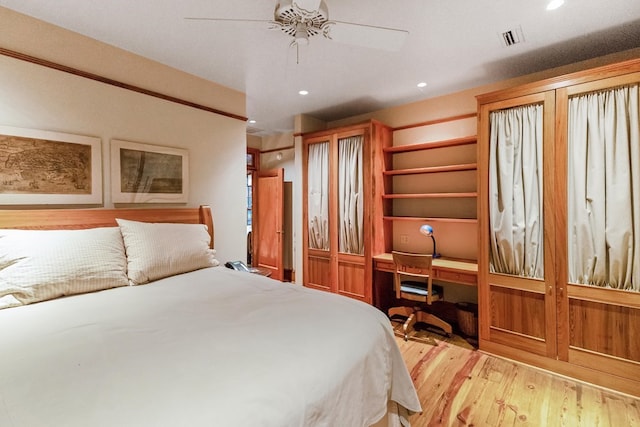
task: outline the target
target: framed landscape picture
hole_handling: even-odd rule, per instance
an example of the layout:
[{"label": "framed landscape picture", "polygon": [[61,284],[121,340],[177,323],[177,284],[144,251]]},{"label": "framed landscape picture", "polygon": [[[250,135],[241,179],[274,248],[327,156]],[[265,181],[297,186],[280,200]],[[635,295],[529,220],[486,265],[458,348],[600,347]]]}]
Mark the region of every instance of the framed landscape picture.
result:
[{"label": "framed landscape picture", "polygon": [[0,205],[83,204],[102,204],[102,172],[101,139],[96,137],[46,131],[0,126]]},{"label": "framed landscape picture", "polygon": [[120,140],[111,140],[111,175],[112,199],[113,203],[187,203],[189,183],[188,176],[188,150],[132,142]]}]

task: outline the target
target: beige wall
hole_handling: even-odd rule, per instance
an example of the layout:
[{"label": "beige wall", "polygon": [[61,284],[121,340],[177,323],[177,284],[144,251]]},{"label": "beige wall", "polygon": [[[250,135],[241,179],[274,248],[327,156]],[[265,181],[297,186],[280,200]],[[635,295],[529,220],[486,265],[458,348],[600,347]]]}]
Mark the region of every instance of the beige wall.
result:
[{"label": "beige wall", "polygon": [[247,135],[247,147],[254,148],[260,150],[262,143],[262,138],[258,136],[254,135]]},{"label": "beige wall", "polygon": [[[94,136],[102,140],[103,190],[103,207],[111,207],[109,146],[111,138],[188,149],[190,158],[190,193],[188,206],[211,205],[214,217],[218,258],[223,261],[246,258],[246,240],[237,238],[246,230],[245,167],[246,125],[243,121],[185,106],[4,56],[0,56],[0,125]],[[191,101],[241,116],[245,115],[245,96],[240,93],[62,29],[0,8],[0,47],[20,52]]]},{"label": "beige wall", "polygon": [[[261,169],[271,169],[284,168],[285,181],[291,181],[295,178],[294,163],[294,152],[293,148],[294,142],[294,138],[293,133],[286,133],[277,135],[262,137],[261,150],[269,152],[261,153]],[[281,158],[277,159],[279,154],[281,154]]]}]

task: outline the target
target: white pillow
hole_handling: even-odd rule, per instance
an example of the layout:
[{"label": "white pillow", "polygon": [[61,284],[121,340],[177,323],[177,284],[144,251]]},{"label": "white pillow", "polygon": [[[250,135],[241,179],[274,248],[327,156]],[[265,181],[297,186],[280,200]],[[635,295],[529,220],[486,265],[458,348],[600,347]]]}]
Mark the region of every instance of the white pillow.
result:
[{"label": "white pillow", "polygon": [[127,259],[129,282],[133,285],[142,284],[162,278],[199,269],[219,265],[218,261],[214,258],[215,251],[209,248],[210,237],[204,224],[150,223],[120,219],[116,219],[123,237]]},{"label": "white pillow", "polygon": [[127,285],[126,260],[122,238],[117,227],[77,230],[0,230],[0,308],[12,307],[55,298],[62,296],[89,292]]}]

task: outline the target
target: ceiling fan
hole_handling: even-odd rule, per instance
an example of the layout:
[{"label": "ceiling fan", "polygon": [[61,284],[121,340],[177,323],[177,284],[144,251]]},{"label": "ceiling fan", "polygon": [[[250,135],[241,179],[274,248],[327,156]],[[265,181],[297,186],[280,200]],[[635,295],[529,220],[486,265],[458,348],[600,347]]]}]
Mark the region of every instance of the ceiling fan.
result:
[{"label": "ceiling fan", "polygon": [[297,47],[309,44],[309,39],[320,34],[328,39],[343,43],[391,51],[396,51],[401,48],[409,31],[385,27],[329,20],[328,9],[324,0],[277,0],[273,20],[235,19],[199,17],[190,17],[184,18],[190,20],[223,21],[254,22],[263,22],[268,24],[270,29],[277,29],[293,38],[291,45]]}]

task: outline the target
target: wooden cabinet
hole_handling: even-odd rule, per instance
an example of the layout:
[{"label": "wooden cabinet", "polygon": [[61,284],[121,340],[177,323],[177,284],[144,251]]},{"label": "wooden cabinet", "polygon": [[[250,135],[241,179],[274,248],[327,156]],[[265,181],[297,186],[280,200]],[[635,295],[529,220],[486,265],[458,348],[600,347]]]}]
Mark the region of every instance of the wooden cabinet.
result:
[{"label": "wooden cabinet", "polygon": [[372,304],[372,253],[384,252],[384,230],[381,196],[383,189],[380,173],[383,149],[391,145],[391,129],[376,121],[303,135],[303,220],[303,286],[337,293],[367,302]]},{"label": "wooden cabinet", "polygon": [[[568,146],[570,101],[573,96],[593,93],[640,82],[640,59],[568,75],[484,95],[478,96],[478,201],[478,218],[480,238],[478,253],[479,319],[479,340],[481,350],[507,357],[640,397],[640,299],[640,292],[581,284],[569,279],[569,267],[572,263],[569,247],[574,240],[575,229],[568,227],[568,218],[572,212],[567,199],[571,185],[569,158],[576,155]],[[541,177],[541,204],[538,216],[528,216],[523,231],[527,233],[540,226],[540,262],[536,271],[520,274],[501,270],[497,263],[495,230],[497,226],[492,217],[492,209],[512,212],[511,198],[496,195],[494,182],[505,177],[492,169],[490,157],[496,143],[496,113],[509,114],[516,109],[534,107],[541,115],[539,163],[525,167],[523,175]],[[614,168],[628,166],[624,164],[614,164]],[[611,240],[610,246],[623,243]],[[521,157],[525,162],[531,155]]]}]

